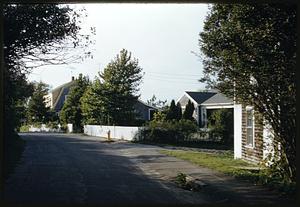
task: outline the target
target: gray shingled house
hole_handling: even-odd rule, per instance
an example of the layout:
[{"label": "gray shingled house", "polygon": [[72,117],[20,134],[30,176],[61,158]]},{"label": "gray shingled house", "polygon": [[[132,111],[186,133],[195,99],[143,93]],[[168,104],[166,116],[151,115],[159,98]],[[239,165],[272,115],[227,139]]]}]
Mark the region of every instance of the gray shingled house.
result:
[{"label": "gray shingled house", "polygon": [[55,110],[56,113],[59,113],[62,108],[65,101],[72,86],[75,85],[76,82],[73,76],[72,79],[72,80],[60,86],[59,86],[52,90],[51,91],[48,95],[45,96],[45,100],[46,106],[47,106]]},{"label": "gray shingled house", "polygon": [[138,118],[142,120],[148,121],[152,119],[153,117],[154,111],[155,113],[158,109],[157,108],[147,104],[140,100],[137,100],[136,104],[134,105],[135,111],[138,115],[137,119]]},{"label": "gray shingled house", "polygon": [[218,92],[219,91],[212,90],[208,90],[206,91],[199,91],[195,92],[191,91],[185,91],[185,92],[182,97],[181,97],[177,100],[177,104],[179,102],[182,108],[182,111],[184,111],[187,104],[189,100],[193,103],[195,108],[193,116],[201,128],[206,128],[207,126],[207,122],[208,118],[213,111],[218,109],[225,108],[232,108],[234,107],[233,100]]}]

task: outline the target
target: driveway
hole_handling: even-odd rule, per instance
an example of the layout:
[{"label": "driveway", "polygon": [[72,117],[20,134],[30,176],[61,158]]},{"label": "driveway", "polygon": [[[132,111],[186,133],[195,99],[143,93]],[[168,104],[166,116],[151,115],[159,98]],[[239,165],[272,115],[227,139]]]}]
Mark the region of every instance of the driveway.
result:
[{"label": "driveway", "polygon": [[[201,168],[190,163],[176,158],[160,154],[161,147],[123,142],[117,142],[107,143],[103,138],[79,135],[30,133],[20,135],[26,142],[26,147],[21,162],[16,169],[15,173],[6,181],[4,197],[7,203],[28,204],[113,204],[217,204],[235,203],[246,204],[275,204],[289,202],[278,198],[277,194],[271,190],[235,180],[234,178],[215,172],[206,168]],[[206,184],[203,189],[197,192],[188,191],[177,187],[172,180],[179,172],[183,172],[201,180]]]}]

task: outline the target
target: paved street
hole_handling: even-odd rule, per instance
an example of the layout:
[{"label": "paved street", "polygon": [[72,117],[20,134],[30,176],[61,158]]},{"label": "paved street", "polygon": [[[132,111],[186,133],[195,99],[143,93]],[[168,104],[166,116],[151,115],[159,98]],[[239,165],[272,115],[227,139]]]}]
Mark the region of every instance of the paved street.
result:
[{"label": "paved street", "polygon": [[[20,135],[27,143],[21,162],[5,184],[5,202],[23,204],[82,204],[189,204],[222,203],[252,203],[279,204],[273,192],[269,192],[265,189],[239,182],[228,176],[222,175],[205,168],[200,168],[185,161],[159,154],[160,147],[122,142],[107,143],[104,139],[79,135],[28,133]],[[178,188],[171,180],[179,172],[183,172],[201,179],[208,185],[199,192],[192,192]]]}]

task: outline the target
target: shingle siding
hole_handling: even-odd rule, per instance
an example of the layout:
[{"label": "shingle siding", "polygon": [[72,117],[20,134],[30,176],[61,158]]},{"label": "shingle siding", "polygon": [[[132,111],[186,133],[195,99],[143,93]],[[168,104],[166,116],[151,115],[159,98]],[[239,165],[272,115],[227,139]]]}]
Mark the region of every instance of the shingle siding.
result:
[{"label": "shingle siding", "polygon": [[260,114],[256,111],[254,109],[254,147],[248,147],[246,143],[246,130],[247,132],[246,125],[246,108],[243,104],[242,109],[242,159],[252,162],[259,163],[263,158],[263,127],[262,118]]}]

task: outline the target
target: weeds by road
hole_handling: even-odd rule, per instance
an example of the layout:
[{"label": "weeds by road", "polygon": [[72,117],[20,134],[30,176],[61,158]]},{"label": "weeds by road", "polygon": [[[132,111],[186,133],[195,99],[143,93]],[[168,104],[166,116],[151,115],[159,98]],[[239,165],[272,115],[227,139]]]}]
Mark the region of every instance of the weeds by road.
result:
[{"label": "weeds by road", "polygon": [[257,184],[267,185],[271,187],[279,190],[282,194],[294,197],[296,190],[296,184],[289,184],[281,182],[280,178],[274,177],[269,176],[268,170],[260,165],[255,165],[239,159],[234,159],[232,152],[216,153],[200,152],[181,150],[161,150],[160,152],[164,154],[172,156],[185,160],[189,161],[197,165],[205,167],[227,174],[235,177],[239,179],[247,180],[253,182]]}]

